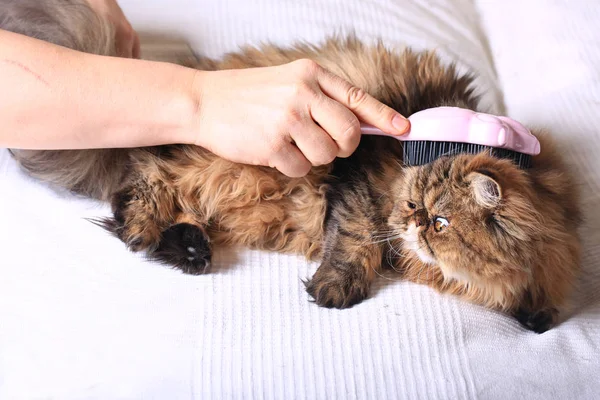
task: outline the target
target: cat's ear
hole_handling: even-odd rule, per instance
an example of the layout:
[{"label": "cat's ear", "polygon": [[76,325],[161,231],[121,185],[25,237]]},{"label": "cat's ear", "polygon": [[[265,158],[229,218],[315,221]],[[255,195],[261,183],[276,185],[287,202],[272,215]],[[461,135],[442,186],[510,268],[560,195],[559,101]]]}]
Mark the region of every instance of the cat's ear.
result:
[{"label": "cat's ear", "polygon": [[488,208],[493,208],[499,205],[502,198],[502,189],[498,182],[491,176],[484,171],[480,172],[473,172],[468,175],[467,180],[469,183],[475,199],[481,206]]}]

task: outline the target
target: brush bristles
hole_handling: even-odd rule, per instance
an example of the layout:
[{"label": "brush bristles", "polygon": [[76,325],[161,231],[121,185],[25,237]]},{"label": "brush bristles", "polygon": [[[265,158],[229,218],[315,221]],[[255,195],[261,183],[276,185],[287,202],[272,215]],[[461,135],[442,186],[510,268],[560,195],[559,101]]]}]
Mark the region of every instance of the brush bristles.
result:
[{"label": "brush bristles", "polygon": [[492,156],[499,158],[508,159],[515,163],[519,168],[526,169],[531,167],[532,156],[510,150],[475,144],[452,142],[422,141],[407,141],[403,143],[403,160],[405,165],[412,166],[420,166],[431,162],[443,156],[450,156],[463,153],[472,154],[477,154],[483,152],[487,152]]}]

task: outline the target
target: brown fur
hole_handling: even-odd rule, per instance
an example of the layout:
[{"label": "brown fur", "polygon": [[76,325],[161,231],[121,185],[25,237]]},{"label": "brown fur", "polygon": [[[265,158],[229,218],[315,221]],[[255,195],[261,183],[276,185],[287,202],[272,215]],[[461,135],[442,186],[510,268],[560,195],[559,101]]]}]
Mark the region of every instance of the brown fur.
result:
[{"label": "brown fur", "polygon": [[[394,246],[403,248],[404,272],[408,279],[429,284],[441,291],[461,296],[465,299],[492,308],[515,313],[527,324],[538,325],[536,329],[544,329],[556,322],[558,309],[564,306],[579,273],[580,247],[577,231],[580,217],[577,205],[576,189],[570,176],[566,173],[558,153],[545,135],[538,133],[544,153],[534,159],[534,167],[528,171],[522,171],[506,160],[498,160],[485,155],[442,158],[426,167],[407,170],[405,180],[413,184],[401,183],[397,189],[398,198],[417,204],[415,211],[400,203],[398,212],[390,218],[390,226],[402,232],[414,221],[416,211],[426,209],[429,216],[444,216],[450,220],[450,226],[442,234],[428,228],[416,245],[429,254],[432,250],[435,255],[434,265],[426,265],[418,255],[397,239]],[[499,188],[497,202],[489,204],[476,196],[474,186],[481,184],[481,180],[469,180],[483,175],[486,182],[496,182]]]},{"label": "brown fur", "polygon": [[[499,160],[485,154],[443,157],[426,166],[407,168],[401,162],[401,143],[392,138],[365,136],[353,156],[313,170],[304,178],[290,179],[269,168],[234,164],[196,146],[169,146],[147,149],[59,152],[17,152],[18,161],[35,176],[86,195],[111,200],[115,218],[101,222],[133,250],[145,252],[157,259],[191,273],[205,273],[209,267],[211,246],[233,244],[274,251],[300,253],[311,259],[322,259],[321,267],[305,286],[320,306],[346,308],[364,299],[388,252],[394,254],[391,265],[407,279],[491,308],[512,313],[527,327],[541,333],[556,323],[558,310],[565,305],[579,270],[578,206],[575,187],[549,137],[539,133],[543,151],[530,170],[521,170],[506,160]],[[355,38],[329,40],[321,46],[300,45],[287,49],[270,46],[248,48],[219,60],[201,60],[198,68],[215,70],[275,65],[308,58],[339,75],[407,116],[426,108],[448,105],[477,109],[469,76],[458,76],[452,66],[443,66],[433,53],[394,52],[381,45],[367,47]],[[432,229],[435,217],[445,217],[450,223],[441,233]]]}]

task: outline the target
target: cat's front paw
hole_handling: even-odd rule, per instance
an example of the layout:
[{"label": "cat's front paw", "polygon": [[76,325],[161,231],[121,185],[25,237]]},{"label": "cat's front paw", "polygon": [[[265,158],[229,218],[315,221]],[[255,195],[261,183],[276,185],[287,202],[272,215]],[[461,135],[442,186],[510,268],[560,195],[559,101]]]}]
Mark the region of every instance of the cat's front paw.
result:
[{"label": "cat's front paw", "polygon": [[530,330],[537,333],[543,333],[550,329],[555,325],[558,318],[558,312],[555,308],[550,308],[534,311],[525,310],[521,308],[514,313],[514,316],[521,325]]},{"label": "cat's front paw", "polygon": [[325,261],[319,268],[313,277],[309,281],[305,282],[306,290],[313,298],[318,305],[329,308],[335,308],[342,309],[351,307],[365,299],[368,294],[369,283],[365,276],[359,272],[363,268],[357,265],[356,270],[341,269],[332,266]]},{"label": "cat's front paw", "polygon": [[163,232],[157,249],[151,253],[151,258],[182,270],[184,273],[196,275],[207,273],[210,267],[212,252],[209,238],[203,229],[195,225],[186,223],[180,223],[171,226]]}]

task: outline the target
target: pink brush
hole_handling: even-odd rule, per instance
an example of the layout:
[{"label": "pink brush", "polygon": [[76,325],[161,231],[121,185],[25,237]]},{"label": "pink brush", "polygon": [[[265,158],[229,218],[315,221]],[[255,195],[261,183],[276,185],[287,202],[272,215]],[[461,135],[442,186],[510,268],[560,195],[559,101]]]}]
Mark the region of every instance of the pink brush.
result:
[{"label": "pink brush", "polygon": [[[408,134],[394,137],[404,142],[404,162],[408,165],[422,165],[430,162],[441,156],[462,153],[476,153],[489,150],[492,155],[513,160],[522,168],[528,168],[531,164],[531,156],[540,154],[540,144],[536,137],[526,128],[518,122],[510,118],[481,113],[466,109],[455,107],[437,107],[418,112],[410,116],[411,129]],[[392,136],[372,126],[363,123],[362,128],[362,134]]]}]

